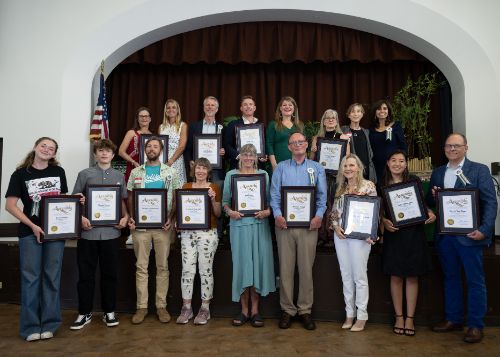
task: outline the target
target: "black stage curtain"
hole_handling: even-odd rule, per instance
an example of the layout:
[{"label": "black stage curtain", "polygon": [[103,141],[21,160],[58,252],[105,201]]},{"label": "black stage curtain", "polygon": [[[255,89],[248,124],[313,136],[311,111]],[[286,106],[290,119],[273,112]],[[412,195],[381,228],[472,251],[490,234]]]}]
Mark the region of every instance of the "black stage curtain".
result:
[{"label": "black stage curtain", "polygon": [[[273,120],[277,103],[282,96],[289,95],[297,99],[300,119],[317,121],[328,107],[338,110],[342,125],[346,120],[345,111],[352,102],[359,102],[367,105],[381,98],[393,98],[409,76],[415,79],[420,74],[438,71],[433,64],[417,53],[397,43],[381,37],[363,32],[334,26],[305,23],[271,22],[234,24],[212,27],[181,34],[155,43],[132,54],[113,70],[107,81],[111,139],[119,144],[126,131],[134,126],[134,114],[139,106],[148,106],[152,113],[152,127],[155,131],[162,120],[164,102],[169,98],[174,98],[180,103],[183,120],[189,123],[203,118],[202,104],[203,98],[210,95],[217,97],[220,103],[218,119],[239,114],[240,99],[242,95],[252,95],[256,99],[257,109],[256,116],[265,123]],[[435,133],[441,132],[439,116],[439,95],[433,102],[430,130]],[[370,123],[367,112],[361,124],[368,128]],[[441,142],[437,134],[434,142]],[[438,146],[436,152],[441,153]]]}]

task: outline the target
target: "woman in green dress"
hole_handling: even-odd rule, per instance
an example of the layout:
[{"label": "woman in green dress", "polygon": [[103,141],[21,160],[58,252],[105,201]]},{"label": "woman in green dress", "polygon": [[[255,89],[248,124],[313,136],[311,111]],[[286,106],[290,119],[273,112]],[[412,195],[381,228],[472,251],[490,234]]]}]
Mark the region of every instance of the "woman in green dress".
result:
[{"label": "woman in green dress", "polygon": [[[273,251],[268,217],[271,213],[269,206],[269,178],[267,172],[257,168],[257,155],[255,145],[247,144],[241,148],[239,158],[239,169],[235,169],[228,172],[225,177],[222,204],[226,213],[230,218],[230,238],[233,268],[232,287],[232,301],[241,303],[241,313],[231,322],[235,326],[240,326],[250,320],[253,327],[261,327],[265,324],[259,313],[259,304],[260,296],[266,296],[271,292],[275,291],[275,281]],[[245,217],[239,212],[232,209],[232,199],[231,184],[232,176],[239,174],[264,174],[266,183],[266,196],[264,200],[266,208],[255,213],[254,217]]]},{"label": "woman in green dress", "polygon": [[286,160],[291,158],[291,153],[288,148],[288,139],[291,134],[303,131],[303,124],[299,118],[298,107],[296,102],[291,96],[286,96],[281,99],[276,108],[275,121],[269,123],[266,133],[266,148],[273,171],[279,162]]}]

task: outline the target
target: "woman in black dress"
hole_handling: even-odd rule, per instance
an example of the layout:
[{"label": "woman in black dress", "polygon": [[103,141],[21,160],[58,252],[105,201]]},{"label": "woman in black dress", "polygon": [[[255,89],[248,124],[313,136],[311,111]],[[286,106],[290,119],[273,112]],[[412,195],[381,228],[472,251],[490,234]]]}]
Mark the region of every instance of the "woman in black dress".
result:
[{"label": "woman in black dress", "polygon": [[372,111],[372,124],[369,135],[370,143],[373,150],[373,161],[377,176],[377,180],[381,181],[389,154],[398,149],[408,152],[408,150],[403,130],[400,124],[394,121],[392,107],[388,100],[379,100],[373,104]]},{"label": "woman in black dress", "polygon": [[[349,136],[343,134],[340,128],[337,111],[331,109],[327,109],[322,116],[317,134],[312,138],[311,149],[309,156],[310,160],[317,160],[316,156],[318,149],[318,138],[349,140]],[[331,211],[331,207],[333,203],[333,199],[335,195],[336,187],[336,176],[332,173],[326,173],[327,183],[327,210],[325,214],[327,217]],[[332,242],[329,236],[326,219],[325,221],[324,219],[322,225],[319,231],[318,240],[318,246],[322,246]],[[346,155],[347,157],[350,153],[350,146],[347,144]]]},{"label": "woman in black dress", "polygon": [[[383,253],[383,272],[391,276],[391,293],[395,314],[395,324],[393,328],[393,332],[400,335],[415,336],[414,317],[418,293],[418,277],[430,270],[430,260],[424,228],[424,224],[400,228],[396,228],[390,220],[383,216],[382,221],[384,228]],[[405,182],[409,180],[420,180],[415,176],[410,176],[407,167],[407,157],[405,152],[401,150],[396,150],[389,155],[385,168],[382,182],[382,186]],[[403,284],[406,279],[406,320],[403,314]],[[429,218],[424,222],[428,225],[437,219],[432,211],[428,210]]]}]

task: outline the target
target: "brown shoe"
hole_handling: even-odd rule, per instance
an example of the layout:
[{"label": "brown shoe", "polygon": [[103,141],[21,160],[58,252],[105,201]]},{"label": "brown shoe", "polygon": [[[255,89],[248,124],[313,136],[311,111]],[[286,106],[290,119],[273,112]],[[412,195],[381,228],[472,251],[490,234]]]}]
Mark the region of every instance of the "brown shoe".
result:
[{"label": "brown shoe", "polygon": [[279,322],[279,328],[283,329],[287,329],[291,326],[291,322],[292,316],[287,313],[283,311]]},{"label": "brown shoe", "polygon": [[307,330],[315,330],[316,328],[315,322],[312,319],[311,315],[309,314],[303,314],[301,315],[300,316],[302,321],[303,327]]},{"label": "brown shoe", "polygon": [[160,322],[164,323],[168,323],[171,319],[171,317],[167,310],[163,308],[158,308],[157,310],[157,314]]},{"label": "brown shoe", "polygon": [[149,311],[145,308],[139,308],[133,316],[132,319],[132,323],[135,324],[139,324],[143,322],[148,312]]},{"label": "brown shoe", "polygon": [[437,332],[445,332],[458,331],[462,331],[463,329],[463,325],[461,324],[456,324],[449,321],[443,321],[432,327],[432,331]]},{"label": "brown shoe", "polygon": [[469,328],[466,333],[463,339],[465,341],[463,342],[472,343],[476,343],[481,342],[484,336],[483,331],[482,329],[476,328]]}]

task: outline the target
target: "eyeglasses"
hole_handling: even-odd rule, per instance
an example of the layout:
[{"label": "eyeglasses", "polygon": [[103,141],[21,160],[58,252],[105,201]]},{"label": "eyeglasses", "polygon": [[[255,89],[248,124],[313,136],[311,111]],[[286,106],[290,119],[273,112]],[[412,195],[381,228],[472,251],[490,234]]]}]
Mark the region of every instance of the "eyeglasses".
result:
[{"label": "eyeglasses", "polygon": [[292,146],[300,146],[306,143],[306,141],[304,140],[298,140],[290,142],[289,141],[289,145]]},{"label": "eyeglasses", "polygon": [[338,119],[331,117],[333,118],[325,118],[324,121],[332,120],[336,120]]},{"label": "eyeglasses", "polygon": [[444,147],[445,150],[449,150],[458,149],[467,145],[463,144],[445,144]]},{"label": "eyeglasses", "polygon": [[150,117],[149,113],[148,115],[139,115],[139,118],[146,118]]}]

